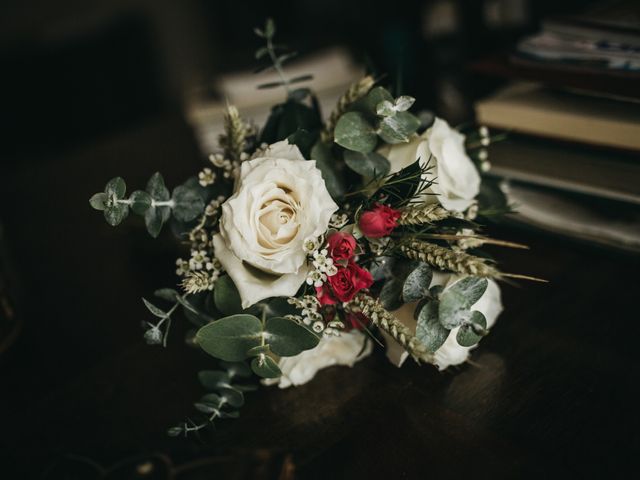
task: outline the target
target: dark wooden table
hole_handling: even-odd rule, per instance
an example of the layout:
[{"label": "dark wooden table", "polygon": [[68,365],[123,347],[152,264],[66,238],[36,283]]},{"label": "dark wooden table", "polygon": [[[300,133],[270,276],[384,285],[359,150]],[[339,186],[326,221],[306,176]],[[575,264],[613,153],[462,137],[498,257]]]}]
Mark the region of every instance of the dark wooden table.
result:
[{"label": "dark wooden table", "polygon": [[[207,476],[183,471],[181,478],[268,478],[283,465],[302,479],[353,478],[421,479],[426,478],[488,478],[621,476],[625,466],[635,467],[640,445],[638,432],[640,315],[638,309],[640,290],[638,258],[594,249],[560,239],[504,227],[492,230],[495,236],[529,244],[532,251],[494,251],[504,269],[547,278],[551,284],[504,285],[505,311],[490,335],[473,354],[471,364],[443,373],[408,363],[400,370],[389,364],[381,351],[352,368],[332,368],[321,372],[311,384],[283,391],[271,388],[248,394],[240,419],[219,422],[217,432],[201,438],[168,438],[164,430],[189,414],[200,391],[195,375],[198,369],[214,366],[214,361],[181,341],[187,325],[175,329],[167,349],[145,346],[140,323],[149,317],[139,299],[159,287],[172,285],[176,246],[168,232],[153,242],[136,220],[112,230],[86,202],[111,176],[124,175],[130,190],[142,187],[152,171],[163,171],[170,186],[196,171],[201,160],[190,130],[175,115],[167,115],[49,158],[27,158],[3,167],[0,209],[16,271],[17,311],[24,322],[24,331],[11,350],[0,357],[0,478],[42,478],[48,468],[50,478],[91,478],[92,462],[107,467],[132,457],[154,458],[163,465],[210,461]],[[112,478],[169,478],[144,474],[144,467],[136,476],[116,475]],[[264,470],[265,463],[278,468]]]}]

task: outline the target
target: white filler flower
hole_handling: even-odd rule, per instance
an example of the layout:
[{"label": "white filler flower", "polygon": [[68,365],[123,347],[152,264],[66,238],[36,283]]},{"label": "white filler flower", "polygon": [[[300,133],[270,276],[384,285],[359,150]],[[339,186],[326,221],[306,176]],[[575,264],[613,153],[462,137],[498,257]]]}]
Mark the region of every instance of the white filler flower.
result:
[{"label": "white filler flower", "polygon": [[422,165],[428,164],[431,168],[423,178],[426,181],[434,181],[430,188],[424,190],[424,201],[428,203],[439,202],[445,209],[461,212],[469,207],[479,192],[481,180],[480,175],[466,152],[464,145],[465,137],[456,130],[451,128],[446,121],[436,117],[434,124],[421,135],[416,135],[409,143],[393,145],[385,145],[378,152],[389,159],[391,166],[391,173],[396,172],[420,159]]},{"label": "white filler flower", "polygon": [[315,161],[306,161],[296,146],[283,141],[269,146],[261,157],[242,163],[235,193],[223,204],[220,222],[220,234],[215,235],[213,239],[215,254],[238,288],[242,302],[242,307],[246,308],[265,298],[276,296],[293,296],[306,278],[308,271],[304,241],[310,237],[318,237],[326,231],[331,217],[338,207],[329,195],[320,171],[316,168]]}]

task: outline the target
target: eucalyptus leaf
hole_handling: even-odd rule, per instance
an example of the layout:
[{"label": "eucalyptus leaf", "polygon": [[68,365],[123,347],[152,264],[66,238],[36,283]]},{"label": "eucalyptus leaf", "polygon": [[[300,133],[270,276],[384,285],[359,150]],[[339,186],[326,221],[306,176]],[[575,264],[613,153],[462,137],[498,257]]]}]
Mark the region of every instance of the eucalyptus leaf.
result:
[{"label": "eucalyptus leaf", "polygon": [[231,378],[238,377],[244,378],[248,378],[252,376],[251,370],[248,365],[244,362],[231,362],[221,361],[220,366],[225,369]]},{"label": "eucalyptus leaf", "polygon": [[370,92],[360,101],[354,107],[370,116],[370,117],[374,118],[378,115],[377,110],[378,105],[386,101],[392,104],[394,100],[392,96],[385,88],[379,86],[370,90]]},{"label": "eucalyptus leaf", "polygon": [[275,23],[273,19],[271,18],[267,18],[265,25],[264,34],[267,38],[269,38],[273,37],[276,31]]},{"label": "eucalyptus leaf", "polygon": [[375,152],[364,153],[348,150],[344,152],[344,159],[347,166],[354,171],[365,177],[384,176],[390,171],[390,161],[383,156]]},{"label": "eucalyptus leaf", "polygon": [[262,332],[262,324],[256,316],[239,314],[226,317],[204,326],[199,329],[196,335],[196,341],[205,352],[217,358],[228,361],[240,361],[247,358],[246,352],[252,348],[261,344]]},{"label": "eucalyptus leaf", "polygon": [[101,193],[97,193],[92,196],[89,201],[91,207],[97,210],[102,211],[107,207],[108,195],[102,191]]},{"label": "eucalyptus leaf", "polygon": [[266,340],[269,345],[271,350],[277,355],[285,357],[290,356],[294,356],[306,350],[314,348],[319,342],[320,338],[314,333],[305,327],[291,320],[280,317],[273,317],[267,319],[265,328]]},{"label": "eucalyptus leaf", "polygon": [[465,277],[444,290],[440,296],[440,302],[439,315],[440,321],[444,327],[451,329],[461,325],[464,321],[468,320],[470,315],[469,308],[479,300],[486,290],[488,283],[486,278],[474,277]]},{"label": "eucalyptus leaf", "polygon": [[134,213],[138,215],[143,216],[150,207],[152,203],[152,199],[150,195],[146,191],[137,190],[132,193],[129,199],[131,203],[130,206]]},{"label": "eucalyptus leaf", "polygon": [[160,201],[168,201],[170,197],[170,192],[166,187],[162,176],[159,172],[155,172],[152,176],[148,182],[146,188],[147,193],[157,202]]},{"label": "eucalyptus leaf", "polygon": [[376,114],[383,117],[395,115],[396,111],[392,102],[388,100],[381,101],[376,107]]},{"label": "eucalyptus leaf", "polygon": [[205,206],[204,202],[199,192],[184,185],[180,185],[174,189],[172,197],[174,203],[173,210],[173,214],[178,221],[188,222],[194,219],[203,213]]},{"label": "eucalyptus leaf", "polygon": [[198,373],[198,378],[202,386],[207,390],[212,391],[216,391],[221,386],[228,386],[230,378],[228,373],[224,371],[210,370],[204,370],[199,372]]},{"label": "eucalyptus leaf", "polygon": [[257,356],[261,354],[266,354],[270,352],[270,347],[267,343],[266,345],[260,345],[251,349],[247,352],[247,357],[252,357]]},{"label": "eucalyptus leaf", "polygon": [[432,353],[438,350],[445,342],[448,337],[450,330],[446,328],[440,323],[438,313],[438,303],[435,299],[424,305],[419,312],[416,330],[416,338]]},{"label": "eucalyptus leaf", "polygon": [[487,329],[486,331],[487,324],[486,319],[482,313],[478,311],[472,311],[468,322],[461,325],[457,333],[456,338],[458,344],[464,347],[469,347],[478,343],[483,336],[487,334]]},{"label": "eucalyptus leaf", "polygon": [[122,222],[129,214],[129,206],[126,204],[117,203],[113,205],[107,206],[104,210],[104,217],[108,224],[112,226],[116,226]]},{"label": "eucalyptus leaf", "polygon": [[262,357],[257,357],[253,359],[251,363],[251,367],[254,373],[259,376],[263,378],[276,378],[281,377],[282,373],[276,362],[272,358],[268,356]]},{"label": "eucalyptus leaf", "polygon": [[418,301],[429,295],[429,287],[431,283],[433,274],[431,267],[427,263],[422,263],[408,275],[403,285],[402,294],[404,301],[408,303]]},{"label": "eucalyptus leaf", "polygon": [[119,199],[123,199],[125,195],[126,191],[126,185],[124,179],[120,177],[115,177],[108,182],[105,187],[105,192],[109,197],[114,196]]},{"label": "eucalyptus leaf", "polygon": [[255,53],[255,59],[259,59],[268,54],[269,52],[268,48],[266,47],[260,47]]},{"label": "eucalyptus leaf", "polygon": [[382,118],[379,124],[379,136],[386,142],[392,144],[404,143],[408,142],[412,134],[414,134],[420,126],[420,120],[409,112],[397,112],[395,115]]},{"label": "eucalyptus leaf", "polygon": [[239,313],[243,310],[241,304],[241,299],[238,291],[230,276],[224,275],[217,280],[213,292],[215,307],[221,312],[226,315],[231,315]]},{"label": "eucalyptus leaf", "polygon": [[332,154],[330,145],[318,141],[311,151],[311,158],[316,161],[316,167],[321,171],[326,187],[333,199],[339,199],[344,196],[346,189],[343,177],[338,170],[337,163]]},{"label": "eucalyptus leaf", "polygon": [[414,104],[415,100],[415,98],[408,96],[399,96],[395,101],[395,109],[397,112],[401,112],[406,111]]},{"label": "eucalyptus leaf", "polygon": [[388,310],[395,310],[402,306],[403,302],[401,298],[404,280],[403,278],[392,277],[384,283],[379,295],[379,299],[383,307]]},{"label": "eucalyptus leaf", "polygon": [[237,408],[241,407],[244,403],[244,396],[242,392],[231,387],[221,388],[218,392],[225,401],[225,402],[233,407]]},{"label": "eucalyptus leaf", "polygon": [[142,298],[143,302],[146,307],[151,313],[159,318],[165,318],[167,317],[167,313],[162,310],[154,305],[144,298]]},{"label": "eucalyptus leaf", "polygon": [[348,112],[341,116],[336,125],[334,133],[334,139],[336,143],[347,149],[365,153],[373,151],[377,144],[377,137],[375,129],[367,120],[364,114],[357,112]]}]

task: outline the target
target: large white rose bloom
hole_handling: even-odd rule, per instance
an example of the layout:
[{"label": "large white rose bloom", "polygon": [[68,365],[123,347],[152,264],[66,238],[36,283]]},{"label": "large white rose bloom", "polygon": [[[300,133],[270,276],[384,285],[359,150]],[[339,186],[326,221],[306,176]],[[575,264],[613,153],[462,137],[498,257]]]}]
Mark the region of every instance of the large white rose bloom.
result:
[{"label": "large white rose bloom", "polygon": [[430,187],[424,190],[423,200],[427,203],[439,202],[446,209],[460,212],[464,211],[472,204],[474,199],[479,193],[481,178],[476,168],[466,152],[464,145],[465,137],[456,130],[451,128],[445,120],[436,117],[433,125],[420,136],[415,135],[409,143],[383,146],[378,152],[390,160],[392,174],[410,165],[420,158],[421,165],[428,165],[432,168],[422,177],[424,181],[435,181]]},{"label": "large white rose bloom", "polygon": [[331,216],[338,208],[328,192],[321,174],[314,161],[306,161],[297,147],[284,141],[271,145],[261,157],[242,163],[234,194],[223,204],[220,222],[220,233],[215,235],[213,240],[216,257],[233,280],[239,292],[243,308],[247,308],[260,300],[275,296],[293,296],[305,280],[308,268],[303,243],[306,238],[319,236],[327,230]]},{"label": "large white rose bloom", "polygon": [[262,381],[267,384],[273,384],[277,383],[280,388],[286,388],[290,386],[298,386],[306,383],[313,379],[317,372],[324,368],[335,365],[342,365],[351,367],[357,362],[370,355],[372,348],[372,344],[363,333],[356,330],[343,333],[338,336],[323,337],[315,348],[303,352],[296,356],[281,358],[278,363],[283,375],[277,379]]},{"label": "large white rose bloom", "polygon": [[[457,342],[456,337],[459,327],[451,330],[449,335],[444,343],[434,354],[436,366],[442,371],[450,366],[457,365],[465,362],[468,358],[471,350],[477,346],[467,347],[460,346]],[[499,285],[489,278],[487,288],[483,295],[470,309],[479,311],[485,316],[487,323],[487,328],[492,328],[503,309]],[[391,337],[383,332],[387,349],[387,358],[399,368],[408,357],[408,353]],[[413,318],[417,302],[405,304],[397,310],[392,312],[396,318],[411,329],[415,333],[417,321]],[[438,285],[444,286],[445,290],[462,277],[456,275],[438,272],[434,274],[431,286]]]}]

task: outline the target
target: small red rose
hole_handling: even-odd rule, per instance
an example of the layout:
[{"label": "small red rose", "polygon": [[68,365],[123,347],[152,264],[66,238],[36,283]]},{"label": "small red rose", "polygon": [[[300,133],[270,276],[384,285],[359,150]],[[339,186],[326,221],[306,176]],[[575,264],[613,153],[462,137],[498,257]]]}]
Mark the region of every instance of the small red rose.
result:
[{"label": "small red rose", "polygon": [[376,203],[372,209],[361,214],[359,220],[359,228],[366,237],[373,238],[379,238],[387,236],[397,227],[397,220],[401,217],[401,212],[383,204]]},{"label": "small red rose", "polygon": [[316,287],[316,294],[318,299],[322,305],[330,305],[339,302],[349,302],[361,289],[368,288],[373,284],[373,279],[370,272],[362,268],[352,261],[345,266],[339,266],[336,274],[329,277],[322,287]]},{"label": "small red rose", "polygon": [[341,232],[335,232],[328,237],[327,242],[329,254],[334,261],[348,260],[353,258],[356,247],[356,241],[352,234]]}]

